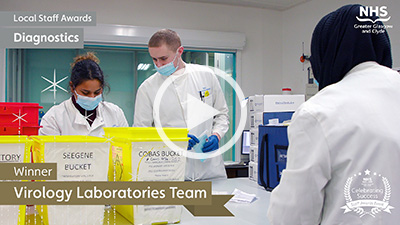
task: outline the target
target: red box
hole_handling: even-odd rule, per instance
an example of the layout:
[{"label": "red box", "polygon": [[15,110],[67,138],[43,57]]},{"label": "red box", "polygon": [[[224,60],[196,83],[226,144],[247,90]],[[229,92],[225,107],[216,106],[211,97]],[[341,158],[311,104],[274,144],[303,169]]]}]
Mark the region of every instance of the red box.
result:
[{"label": "red box", "polygon": [[40,127],[40,126],[22,127],[11,127],[1,126],[0,124],[0,135],[38,135],[38,130]]},{"label": "red box", "polygon": [[39,109],[44,108],[37,103],[24,103],[4,102],[0,102],[0,125],[5,125],[14,127],[29,126],[38,126],[39,113]]},{"label": "red box", "polygon": [[37,103],[26,103],[4,102],[0,102],[0,135],[38,135],[39,123],[39,109],[44,108]]}]

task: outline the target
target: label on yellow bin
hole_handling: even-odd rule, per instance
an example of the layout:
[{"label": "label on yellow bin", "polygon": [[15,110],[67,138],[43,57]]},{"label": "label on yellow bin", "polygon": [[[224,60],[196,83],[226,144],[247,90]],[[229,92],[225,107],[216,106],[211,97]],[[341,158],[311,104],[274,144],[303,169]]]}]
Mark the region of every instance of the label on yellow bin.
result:
[{"label": "label on yellow bin", "polygon": [[[176,152],[167,147],[164,142],[133,142],[132,145],[132,181],[183,181],[184,179],[185,166],[186,158],[182,156],[179,152]],[[180,143],[184,145],[187,143]]]},{"label": "label on yellow bin", "polygon": [[[184,179],[186,158],[177,152],[174,151],[167,147],[165,143],[161,142],[136,142],[132,144],[132,180],[137,181],[183,181]],[[179,221],[182,210],[182,206],[176,206],[172,205],[168,206],[158,205],[139,205],[134,207],[134,224],[147,224],[165,222],[174,223]],[[174,142],[183,149],[187,144],[187,142]]]},{"label": "label on yellow bin", "polygon": [[62,181],[106,181],[107,179],[108,166],[109,148],[107,143],[45,143],[46,152],[44,158],[45,162],[57,162],[57,180]]},{"label": "label on yellow bin", "polygon": [[[57,181],[107,181],[108,168],[110,145],[106,139],[88,136],[33,136],[34,144],[33,152],[35,162],[52,162],[57,163]],[[45,224],[53,225],[54,224],[60,225],[67,224],[81,225],[92,224],[101,224],[104,217],[104,205],[98,205],[72,206],[47,205],[43,206],[35,206],[42,218]]]},{"label": "label on yellow bin", "polygon": [[[106,138],[112,140],[112,160],[111,169],[109,175],[109,180],[122,181],[184,181],[186,158],[179,153],[169,148],[163,141],[155,128],[134,127],[132,128],[104,128]],[[182,206],[166,205],[135,205],[133,206],[121,205],[116,206],[117,211],[134,224],[148,224],[175,223],[180,221]],[[163,128],[169,140],[182,149],[187,149],[188,140],[187,135],[188,131],[184,128]]]}]

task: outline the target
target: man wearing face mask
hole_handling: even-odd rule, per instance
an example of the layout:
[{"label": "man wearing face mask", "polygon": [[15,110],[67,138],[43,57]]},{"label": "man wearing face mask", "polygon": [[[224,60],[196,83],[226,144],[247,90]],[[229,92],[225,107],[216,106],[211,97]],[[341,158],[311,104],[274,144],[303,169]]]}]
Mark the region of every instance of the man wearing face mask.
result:
[{"label": "man wearing face mask", "polygon": [[70,85],[70,89],[72,94],[71,98],[63,102],[59,105],[53,106],[44,116],[41,121],[42,128],[39,129],[39,135],[85,135],[101,137],[104,135],[103,127],[127,127],[128,124],[122,110],[117,106],[111,103],[103,101],[102,97],[104,88],[106,84],[103,73],[100,67],[98,58],[92,53],[86,53],[88,54],[76,57],[72,65]]},{"label": "man wearing face mask", "polygon": [[[209,67],[192,64],[186,64],[181,58],[183,51],[180,38],[176,32],[168,29],[163,29],[158,31],[150,38],[148,46],[150,55],[152,59],[157,72],[143,82],[137,92],[134,117],[134,126],[139,127],[153,127],[156,125],[154,119],[154,113],[159,113],[160,122],[162,127],[184,127],[189,128],[189,136],[188,150],[193,151],[192,147],[199,143],[199,139],[207,137],[206,141],[200,150],[204,153],[216,151],[219,147],[219,142],[229,128],[228,108],[220,85],[213,71]],[[198,159],[187,159],[185,180],[198,180],[226,178],[226,174],[222,157],[223,156],[219,155],[202,161]],[[216,115],[203,119],[193,113],[188,114],[188,109],[195,104],[200,105],[204,103],[218,111]],[[170,81],[162,95],[159,107],[159,112],[153,112],[154,104],[157,93],[165,81]],[[208,112],[199,112],[206,115]]]}]

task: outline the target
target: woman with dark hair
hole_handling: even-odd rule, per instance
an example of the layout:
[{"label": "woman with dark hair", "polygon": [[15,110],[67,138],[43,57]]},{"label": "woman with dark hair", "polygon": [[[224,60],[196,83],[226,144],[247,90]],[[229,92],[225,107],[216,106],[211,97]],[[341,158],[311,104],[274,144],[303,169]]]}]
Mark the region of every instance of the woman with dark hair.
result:
[{"label": "woman with dark hair", "polygon": [[314,75],[320,86],[320,91],[296,110],[288,130],[289,144],[286,169],[282,173],[280,184],[272,191],[268,214],[271,224],[371,224],[399,224],[400,218],[400,196],[397,192],[400,186],[400,131],[400,101],[400,75],[391,69],[392,63],[390,42],[387,32],[376,15],[360,16],[361,5],[347,5],[323,17],[314,30],[311,43],[311,62]]},{"label": "woman with dark hair", "polygon": [[72,64],[71,77],[69,84],[72,96],[67,100],[56,106],[53,106],[44,116],[41,121],[40,135],[85,135],[102,137],[104,134],[103,127],[128,127],[128,123],[122,110],[117,106],[111,103],[103,101],[102,97],[104,89],[107,85],[104,79],[103,73],[99,65],[99,59],[92,53],[90,52],[85,55],[78,56],[74,59],[74,63]]}]

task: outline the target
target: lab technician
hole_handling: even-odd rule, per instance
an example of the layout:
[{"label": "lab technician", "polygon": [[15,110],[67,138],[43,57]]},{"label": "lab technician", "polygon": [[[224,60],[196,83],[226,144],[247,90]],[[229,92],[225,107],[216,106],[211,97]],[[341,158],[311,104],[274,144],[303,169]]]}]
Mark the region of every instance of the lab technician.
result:
[{"label": "lab technician", "polygon": [[71,78],[69,84],[72,97],[58,105],[52,107],[43,117],[40,125],[43,127],[39,129],[39,135],[85,135],[101,137],[104,135],[103,127],[128,127],[128,123],[122,110],[117,105],[103,101],[103,93],[104,89],[107,85],[104,79],[103,72],[100,67],[98,58],[90,52],[86,54],[76,57],[72,65]]},{"label": "lab technician", "polygon": [[[134,126],[141,127],[150,127],[155,126],[153,111],[155,99],[158,91],[164,82],[171,81],[171,85],[165,85],[166,89],[162,96],[159,111],[160,122],[162,127],[188,127],[188,123],[197,119],[195,115],[188,115],[189,100],[197,99],[195,104],[200,104],[205,103],[217,110],[218,112],[215,116],[208,119],[189,130],[189,137],[190,137],[188,150],[194,151],[191,148],[198,143],[200,138],[204,133],[208,133],[208,141],[203,145],[202,152],[211,152],[219,149],[219,142],[229,128],[228,110],[224,96],[219,83],[213,71],[207,67],[199,65],[187,64],[181,58],[184,49],[179,36],[175,31],[168,29],[162,29],[153,34],[148,43],[149,53],[152,58],[157,72],[143,82],[138,90],[136,98],[134,118]],[[198,180],[226,178],[226,174],[222,156],[222,154],[212,158],[208,158],[203,162],[198,159],[187,158],[185,180]]]},{"label": "lab technician", "polygon": [[[268,214],[271,224],[374,224],[399,224],[400,218],[400,146],[400,75],[392,69],[391,47],[387,32],[376,16],[360,16],[360,5],[347,5],[323,17],[314,30],[311,43],[311,63],[314,75],[320,86],[320,91],[301,106],[295,113],[288,131],[289,143],[287,167],[283,172],[281,182],[272,192]],[[381,27],[369,33],[369,27]],[[357,25],[366,25],[362,29]]]}]

